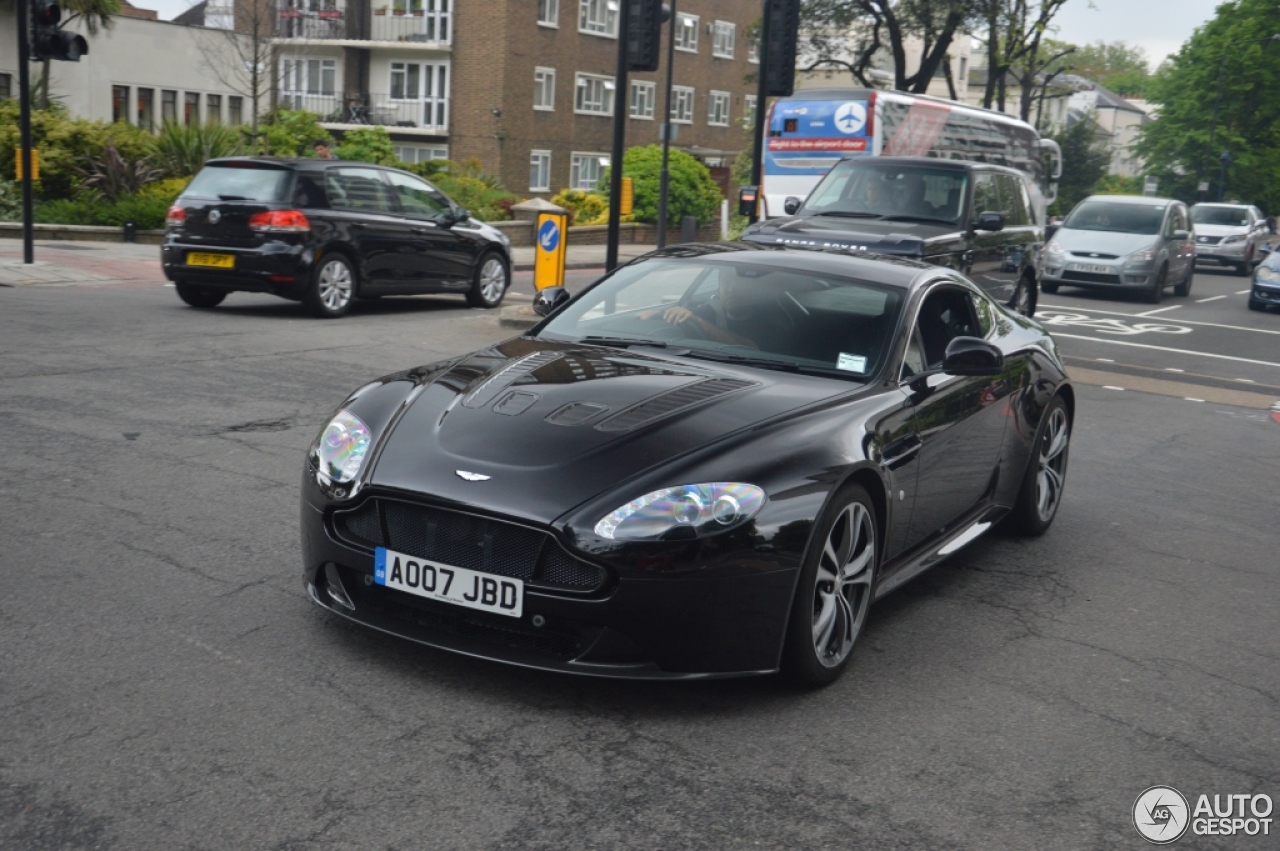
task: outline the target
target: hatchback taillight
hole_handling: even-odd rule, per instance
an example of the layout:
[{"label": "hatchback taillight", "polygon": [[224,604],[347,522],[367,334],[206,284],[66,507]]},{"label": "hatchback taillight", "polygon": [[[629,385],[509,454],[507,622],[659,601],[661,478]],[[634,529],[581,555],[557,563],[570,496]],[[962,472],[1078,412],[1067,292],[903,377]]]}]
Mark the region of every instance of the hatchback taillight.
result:
[{"label": "hatchback taillight", "polygon": [[310,231],[310,225],[308,220],[302,212],[297,210],[280,210],[278,211],[266,211],[253,214],[249,220],[249,227],[256,232],[292,232],[297,233]]},{"label": "hatchback taillight", "polygon": [[175,204],[170,207],[166,214],[165,222],[166,226],[178,226],[185,223],[186,215],[186,209]]}]

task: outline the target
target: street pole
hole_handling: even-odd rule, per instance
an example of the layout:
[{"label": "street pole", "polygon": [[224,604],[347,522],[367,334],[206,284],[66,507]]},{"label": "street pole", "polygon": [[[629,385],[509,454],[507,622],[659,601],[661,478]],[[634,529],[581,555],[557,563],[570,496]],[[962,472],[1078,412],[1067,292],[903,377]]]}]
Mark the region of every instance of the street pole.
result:
[{"label": "street pole", "polygon": [[33,204],[30,99],[30,34],[28,14],[28,0],[17,0],[18,57],[19,78],[21,169],[22,173],[23,259],[24,264],[34,264],[33,241]]},{"label": "street pole", "polygon": [[753,128],[753,157],[751,177],[752,184],[756,186],[756,203],[749,217],[751,224],[758,221],[760,208],[763,203],[761,188],[762,176],[762,161],[764,153],[764,135],[767,131],[765,125],[767,81],[766,81],[769,58],[768,49],[770,30],[769,0],[763,0],[762,25],[760,39],[755,122]]},{"label": "street pole", "polygon": [[618,50],[616,70],[613,139],[610,163],[610,188],[609,213],[605,267],[607,272],[617,267],[618,246],[620,233],[620,215],[626,123],[627,119],[627,85],[629,65],[628,36],[630,14],[626,3],[619,3],[618,20]]},{"label": "street pole", "polygon": [[1225,151],[1220,155],[1221,167],[1218,188],[1217,201],[1221,202],[1224,196],[1227,168],[1232,159],[1229,151]]},{"label": "street pole", "polygon": [[670,0],[670,30],[666,61],[665,103],[664,120],[662,127],[662,154],[660,178],[660,194],[658,210],[657,241],[657,248],[665,248],[668,223],[669,181],[669,156],[671,137],[671,115],[673,80],[674,48],[678,18],[677,11],[677,0]]}]

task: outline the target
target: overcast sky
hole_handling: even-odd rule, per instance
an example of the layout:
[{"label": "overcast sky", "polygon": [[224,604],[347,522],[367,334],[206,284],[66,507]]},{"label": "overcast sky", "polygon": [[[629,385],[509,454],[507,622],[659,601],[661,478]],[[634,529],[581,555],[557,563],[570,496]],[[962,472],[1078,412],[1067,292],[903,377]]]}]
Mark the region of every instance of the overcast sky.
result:
[{"label": "overcast sky", "polygon": [[[1214,10],[1221,0],[1068,0],[1053,22],[1058,28],[1057,38],[1077,44],[1120,40],[1144,47],[1153,68],[1169,54],[1175,53],[1196,28],[1213,17]],[[157,10],[161,19],[168,20],[193,5],[192,0],[131,0],[136,6]],[[757,3],[761,0],[743,0]]]}]

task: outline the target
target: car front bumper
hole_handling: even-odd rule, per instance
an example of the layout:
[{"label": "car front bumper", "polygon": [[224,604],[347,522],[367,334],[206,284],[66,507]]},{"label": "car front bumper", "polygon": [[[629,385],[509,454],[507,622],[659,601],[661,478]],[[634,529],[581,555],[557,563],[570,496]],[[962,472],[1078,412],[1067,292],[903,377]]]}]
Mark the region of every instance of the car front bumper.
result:
[{"label": "car front bumper", "polygon": [[1266,282],[1260,281],[1255,278],[1250,293],[1250,299],[1257,303],[1280,305],[1280,282]]},{"label": "car front bumper", "polygon": [[1042,271],[1041,281],[1053,284],[1089,287],[1144,290],[1152,288],[1158,269],[1153,266],[1126,266],[1121,262],[1094,261],[1087,263],[1072,260],[1056,264],[1046,261]]},{"label": "car front bumper", "polygon": [[1250,244],[1245,242],[1227,244],[1201,245],[1195,245],[1196,263],[1212,263],[1222,265],[1232,265],[1244,262],[1249,253]]},{"label": "car front bumper", "polygon": [[[209,245],[183,241],[169,234],[160,248],[163,272],[169,280],[229,291],[263,292],[292,299],[301,299],[308,285],[314,252],[309,247],[280,241],[273,241],[251,248]],[[195,253],[230,255],[234,258],[234,266],[230,269],[191,265],[188,259]]]}]

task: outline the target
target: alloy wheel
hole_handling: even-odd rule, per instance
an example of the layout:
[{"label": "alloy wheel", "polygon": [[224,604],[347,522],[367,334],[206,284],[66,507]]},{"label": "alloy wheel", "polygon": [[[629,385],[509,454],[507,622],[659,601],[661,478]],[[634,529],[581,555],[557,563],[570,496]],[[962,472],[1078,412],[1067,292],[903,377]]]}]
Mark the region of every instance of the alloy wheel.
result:
[{"label": "alloy wheel", "polygon": [[506,287],[506,276],[504,264],[495,257],[490,256],[483,264],[480,274],[480,292],[485,302],[491,304],[496,303],[501,297]]},{"label": "alloy wheel", "polygon": [[812,632],[816,657],[824,667],[831,668],[840,665],[850,653],[866,619],[870,602],[876,550],[874,521],[867,507],[859,502],[852,502],[843,508],[829,532],[818,562],[814,596]]},{"label": "alloy wheel", "polygon": [[345,262],[335,259],[327,262],[321,270],[318,280],[318,293],[321,302],[329,312],[341,312],[350,303],[353,292],[353,283],[351,271]]},{"label": "alloy wheel", "polygon": [[1069,437],[1069,422],[1065,409],[1058,407],[1053,409],[1040,443],[1037,479],[1036,500],[1037,511],[1042,522],[1048,522],[1054,515],[1061,499],[1065,478]]}]

